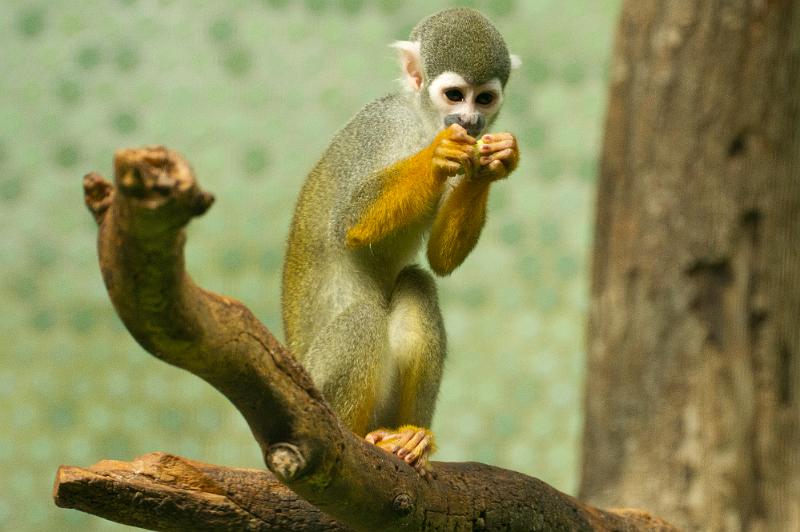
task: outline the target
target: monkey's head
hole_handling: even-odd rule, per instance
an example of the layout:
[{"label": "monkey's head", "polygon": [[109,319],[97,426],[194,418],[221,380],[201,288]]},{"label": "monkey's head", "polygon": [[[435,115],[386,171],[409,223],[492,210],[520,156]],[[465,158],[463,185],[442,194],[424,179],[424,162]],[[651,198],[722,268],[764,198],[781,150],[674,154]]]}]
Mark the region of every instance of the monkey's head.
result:
[{"label": "monkey's head", "polygon": [[471,136],[477,137],[492,123],[503,102],[503,91],[511,70],[520,64],[519,58],[509,54],[503,38],[490,21],[476,10],[465,8],[455,8],[436,13],[424,19],[412,30],[409,41],[397,41],[392,45],[400,51],[403,73],[408,89],[418,94],[426,110],[433,114],[437,127],[442,128],[457,123],[463,126]]}]

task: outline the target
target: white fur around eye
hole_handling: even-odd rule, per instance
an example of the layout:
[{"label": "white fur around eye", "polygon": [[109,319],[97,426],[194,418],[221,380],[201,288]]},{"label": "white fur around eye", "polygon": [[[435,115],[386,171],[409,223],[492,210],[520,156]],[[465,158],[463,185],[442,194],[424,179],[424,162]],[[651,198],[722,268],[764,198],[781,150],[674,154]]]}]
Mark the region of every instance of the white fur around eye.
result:
[{"label": "white fur around eye", "polygon": [[[488,121],[496,113],[502,104],[503,98],[503,87],[499,79],[495,78],[478,86],[468,83],[461,75],[451,71],[447,71],[434,78],[428,86],[428,94],[431,102],[438,111],[441,119],[451,114],[470,115],[481,113]],[[488,105],[478,105],[475,101],[476,96],[487,91],[495,95],[494,100]],[[459,102],[450,101],[444,93],[449,89],[458,89],[464,96],[464,100]]]},{"label": "white fur around eye", "polygon": [[441,74],[434,79],[428,87],[428,92],[430,100],[442,115],[458,112],[465,112],[465,106],[468,106],[468,99],[464,102],[451,102],[444,95],[444,91],[448,89],[455,88],[461,90],[465,97],[469,98],[470,86],[461,75],[449,71]]},{"label": "white fur around eye", "polygon": [[503,98],[503,88],[501,82],[496,78],[475,88],[475,95],[478,95],[484,92],[491,92],[495,97],[491,103],[487,107],[490,109],[497,109],[502,104]]},{"label": "white fur around eye", "polygon": [[466,94],[466,88],[470,86],[461,75],[449,71],[441,74],[434,79],[430,84],[428,89],[431,99],[440,98],[445,89],[453,88],[457,88]]}]

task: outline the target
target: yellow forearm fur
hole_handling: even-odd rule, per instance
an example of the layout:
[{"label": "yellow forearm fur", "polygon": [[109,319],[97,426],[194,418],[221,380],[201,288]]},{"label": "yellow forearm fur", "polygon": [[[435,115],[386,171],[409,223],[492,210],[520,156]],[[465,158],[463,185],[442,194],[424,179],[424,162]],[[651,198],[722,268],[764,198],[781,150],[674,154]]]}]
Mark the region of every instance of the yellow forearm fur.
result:
[{"label": "yellow forearm fur", "polygon": [[358,221],[347,231],[345,245],[351,249],[371,244],[385,237],[393,231],[414,221],[431,208],[441,189],[441,182],[433,174],[431,166],[433,149],[429,146],[418,153],[396,163],[381,172],[382,189],[376,201],[370,205]]},{"label": "yellow forearm fur", "polygon": [[464,179],[452,190],[439,210],[432,226],[427,251],[427,256],[431,268],[437,275],[447,275],[460,265],[476,244],[485,221],[489,187],[489,182]]}]

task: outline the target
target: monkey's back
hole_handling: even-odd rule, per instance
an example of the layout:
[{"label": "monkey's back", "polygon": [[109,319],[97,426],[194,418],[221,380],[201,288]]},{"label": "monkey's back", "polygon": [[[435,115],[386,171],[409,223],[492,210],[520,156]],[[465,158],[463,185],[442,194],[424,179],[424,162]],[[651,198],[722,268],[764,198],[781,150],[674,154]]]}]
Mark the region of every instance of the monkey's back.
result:
[{"label": "monkey's back", "polygon": [[380,191],[376,172],[423,148],[429,140],[420,133],[424,128],[415,106],[407,94],[398,93],[375,100],[359,111],[354,118],[335,135],[327,149],[308,175],[298,198],[289,235],[283,274],[282,299],[282,314],[287,343],[293,354],[302,360],[315,336],[335,315],[361,296],[360,291],[386,291],[401,268],[412,261],[418,247],[421,228],[413,227],[394,235],[385,242],[357,250],[348,250],[344,244],[346,231],[356,220],[357,216]]}]

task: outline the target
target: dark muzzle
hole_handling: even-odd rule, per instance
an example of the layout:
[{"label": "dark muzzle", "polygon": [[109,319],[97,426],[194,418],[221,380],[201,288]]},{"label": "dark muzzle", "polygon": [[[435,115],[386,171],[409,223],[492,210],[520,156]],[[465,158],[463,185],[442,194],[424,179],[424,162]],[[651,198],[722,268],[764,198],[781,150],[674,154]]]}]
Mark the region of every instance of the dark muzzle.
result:
[{"label": "dark muzzle", "polygon": [[477,137],[481,134],[485,126],[485,119],[483,115],[479,113],[476,113],[471,115],[455,114],[446,115],[444,122],[446,128],[453,124],[458,124],[465,128],[470,136]]}]

